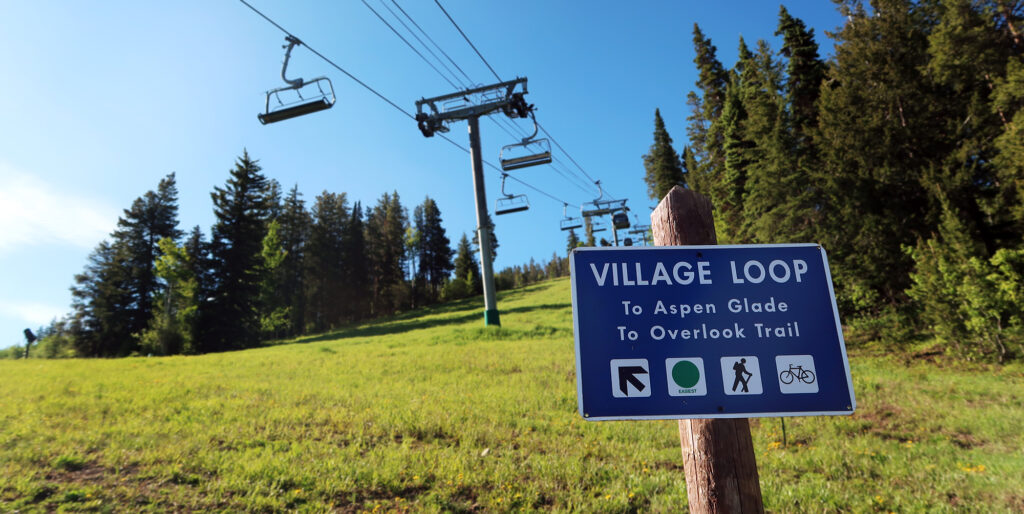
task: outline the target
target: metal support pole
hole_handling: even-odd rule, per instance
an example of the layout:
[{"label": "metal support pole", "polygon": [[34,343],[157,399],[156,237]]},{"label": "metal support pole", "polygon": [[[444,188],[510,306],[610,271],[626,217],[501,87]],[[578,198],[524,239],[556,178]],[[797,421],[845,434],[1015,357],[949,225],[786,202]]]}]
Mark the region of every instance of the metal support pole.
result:
[{"label": "metal support pole", "polygon": [[614,220],[613,219],[612,224],[614,242],[614,246],[617,247],[619,246],[618,229],[614,224]]},{"label": "metal support pole", "polygon": [[484,182],[479,123],[479,116],[471,116],[467,118],[475,195],[477,227],[477,236],[479,241],[485,309],[484,315],[485,325],[500,326],[500,319],[496,303],[494,279],[491,258],[491,244],[489,231],[485,225],[487,221],[487,203]]}]

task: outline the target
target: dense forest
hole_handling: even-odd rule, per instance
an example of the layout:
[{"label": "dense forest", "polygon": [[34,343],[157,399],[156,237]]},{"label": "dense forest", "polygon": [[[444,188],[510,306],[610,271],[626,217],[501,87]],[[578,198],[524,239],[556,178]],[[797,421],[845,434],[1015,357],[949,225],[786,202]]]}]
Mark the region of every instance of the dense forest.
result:
[{"label": "dense forest", "polygon": [[[738,59],[729,70],[719,61],[715,44],[694,24],[696,88],[687,95],[686,143],[678,153],[659,110],[655,112],[653,142],[643,161],[648,192],[657,201],[674,185],[689,187],[713,200],[719,243],[818,242],[828,251],[839,307],[852,342],[878,340],[892,346],[924,341],[961,358],[998,361],[1024,358],[1024,33],[1024,2],[1016,0],[836,0],[846,23],[827,35],[835,45],[831,57],[823,57],[814,31],[781,7],[776,25],[781,47],[738,39]],[[43,354],[94,356],[215,352],[253,346],[263,340],[295,336],[475,293],[481,288],[472,243],[464,234],[453,250],[441,223],[440,209],[428,196],[409,216],[396,193],[385,193],[372,208],[349,200],[344,193],[322,193],[308,210],[296,186],[287,193],[263,175],[256,161],[243,153],[225,185],[211,193],[217,220],[206,239],[198,226],[186,235],[177,228],[177,194],[172,174],[125,211],[110,239],[99,244],[73,287],[73,313],[43,330]],[[513,267],[496,274],[499,289],[568,273],[565,257],[556,253],[548,263]],[[566,249],[596,244],[588,219],[583,240],[570,231]]]},{"label": "dense forest", "polygon": [[687,145],[676,154],[659,112],[655,113],[654,143],[644,160],[650,195],[658,199],[674,184],[682,184],[713,199],[719,243],[819,242],[827,249],[841,311],[858,336],[902,343],[916,336],[934,337],[944,350],[966,358],[1004,360],[1024,355],[1024,120],[1024,21],[1024,3],[1016,0],[873,0],[868,6],[858,0],[836,2],[847,22],[829,36],[835,43],[833,57],[823,60],[813,31],[781,7],[776,32],[783,42],[778,50],[761,40],[752,46],[739,38],[737,63],[727,70],[717,58],[714,44],[695,24],[692,34],[699,80],[688,96]]},{"label": "dense forest", "polygon": [[[72,314],[39,330],[40,339],[33,352],[38,357],[157,355],[208,353],[254,347],[265,341],[327,331],[340,326],[427,305],[478,294],[482,289],[474,247],[464,233],[454,250],[442,224],[440,208],[429,196],[409,214],[396,193],[384,193],[372,208],[349,200],[345,193],[322,192],[308,209],[297,185],[285,194],[277,181],[265,177],[257,161],[245,152],[237,161],[225,185],[211,192],[216,221],[207,240],[199,226],[186,234],[178,228],[177,190],[174,173],[163,178],[155,189],[136,199],[118,220],[117,229],[93,251],[83,272],[74,277]],[[498,288],[510,288],[568,273],[567,257],[555,255],[543,266],[535,262],[502,270],[495,276]],[[9,356],[20,356],[23,352],[16,348]]]}]

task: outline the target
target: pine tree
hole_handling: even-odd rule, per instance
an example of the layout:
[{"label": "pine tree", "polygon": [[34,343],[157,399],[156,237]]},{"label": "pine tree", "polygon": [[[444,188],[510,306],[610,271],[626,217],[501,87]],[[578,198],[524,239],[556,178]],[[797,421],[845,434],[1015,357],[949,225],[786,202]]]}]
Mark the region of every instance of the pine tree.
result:
[{"label": "pine tree", "polygon": [[567,237],[567,255],[571,255],[572,251],[581,245],[581,243],[575,232],[575,229],[569,229]]},{"label": "pine tree", "polygon": [[78,344],[83,348],[82,355],[123,356],[138,350],[138,339],[146,329],[153,315],[153,301],[161,287],[155,274],[155,261],[159,253],[159,241],[164,238],[179,239],[182,234],[177,228],[177,192],[174,173],[160,180],[156,191],[150,191],[135,200],[119,219],[117,229],[111,234],[112,242],[101,244],[90,258],[90,263],[85,272],[76,277],[76,286],[72,288],[78,322],[72,326],[76,338],[84,338]]},{"label": "pine tree", "polygon": [[467,294],[477,294],[482,293],[482,282],[480,276],[479,265],[475,258],[470,242],[464,232],[456,248],[456,255],[454,263],[455,281],[462,281],[465,287]]},{"label": "pine tree", "polygon": [[926,12],[907,0],[877,0],[870,16],[857,1],[841,8],[849,20],[835,36],[837,44],[835,59],[819,101],[819,127],[816,143],[823,163],[815,183],[821,187],[820,210],[820,240],[830,252],[830,264],[844,310],[873,313],[902,299],[912,263],[901,247],[913,245],[918,237],[925,237],[935,225],[937,211],[921,181],[923,174],[935,165],[934,156],[938,155],[934,108],[941,102],[920,72],[927,63],[927,30],[929,22]]},{"label": "pine tree", "polygon": [[721,128],[717,123],[724,109],[725,93],[728,83],[728,74],[716,57],[717,49],[695,23],[693,30],[693,42],[696,55],[694,61],[698,70],[698,78],[696,85],[700,93],[690,91],[687,97],[687,105],[692,109],[688,119],[687,133],[697,166],[690,170],[691,175],[687,179],[691,187],[699,193],[707,194],[719,179],[724,167],[724,135]]},{"label": "pine tree", "polygon": [[307,307],[308,325],[315,331],[322,331],[339,326],[344,319],[343,310],[346,302],[343,296],[346,288],[346,262],[343,248],[350,215],[347,205],[347,197],[345,193],[336,194],[325,191],[316,197],[312,210],[312,222],[306,258],[307,268],[306,282],[308,298]]},{"label": "pine tree", "polygon": [[655,112],[653,142],[648,153],[643,158],[648,194],[653,200],[658,201],[666,195],[671,188],[677,185],[686,187],[686,180],[679,156],[672,146],[672,139],[666,129],[658,108]]},{"label": "pine tree", "polygon": [[73,311],[69,328],[75,349],[79,355],[89,357],[110,357],[124,355],[134,344],[133,334],[125,314],[132,306],[132,299],[128,291],[131,278],[128,272],[130,256],[123,246],[102,241],[90,255],[85,270],[75,277],[75,285],[71,287]]},{"label": "pine tree", "polygon": [[453,252],[450,246],[450,242],[441,223],[441,215],[436,202],[427,196],[420,207],[422,214],[421,226],[417,227],[420,236],[418,257],[419,263],[417,274],[428,287],[428,299],[432,302],[437,300],[441,288],[455,267],[452,261]]},{"label": "pine tree", "polygon": [[257,345],[260,337],[258,303],[261,279],[262,243],[266,234],[268,218],[268,180],[261,172],[261,166],[244,151],[232,170],[225,187],[215,187],[211,194],[216,221],[213,226],[210,244],[210,274],[213,297],[206,307],[206,312],[201,314],[203,330],[202,350],[206,352],[245,348]]},{"label": "pine tree", "polygon": [[305,274],[305,259],[312,221],[296,184],[284,199],[280,214],[275,218],[280,226],[279,234],[281,239],[281,244],[286,256],[275,274],[277,295],[275,307],[289,307],[289,321],[286,334],[292,336],[303,333],[306,311]]},{"label": "pine tree", "polygon": [[[491,257],[493,263],[497,256],[497,249],[499,245],[495,232],[495,226],[489,213],[487,213],[485,223],[490,239]],[[474,231],[472,238],[472,243],[477,253],[479,253],[479,247],[478,232]]]},{"label": "pine tree", "polygon": [[406,211],[401,205],[397,191],[391,194],[385,193],[378,202],[369,215],[366,224],[366,241],[372,280],[373,302],[373,313],[378,316],[392,313],[403,304],[401,290],[404,283],[404,236],[408,222]]},{"label": "pine tree", "polygon": [[348,222],[344,229],[341,250],[341,258],[345,265],[343,274],[345,287],[343,293],[344,306],[343,311],[344,316],[347,321],[358,321],[369,316],[371,306],[370,301],[372,297],[370,270],[370,265],[366,237],[366,227],[364,221],[363,209],[360,202],[355,202],[350,212]]}]

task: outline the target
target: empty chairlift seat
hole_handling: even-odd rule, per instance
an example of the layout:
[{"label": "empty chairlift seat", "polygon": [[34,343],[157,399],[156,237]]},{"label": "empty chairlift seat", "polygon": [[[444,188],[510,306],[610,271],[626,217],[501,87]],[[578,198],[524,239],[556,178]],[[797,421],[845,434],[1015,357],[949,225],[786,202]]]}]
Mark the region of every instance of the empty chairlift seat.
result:
[{"label": "empty chairlift seat", "polygon": [[331,82],[327,77],[318,77],[302,84],[298,87],[291,86],[279,88],[267,92],[265,112],[258,115],[259,121],[263,124],[268,124],[332,108],[336,100]]},{"label": "empty chairlift seat", "polygon": [[501,151],[499,159],[503,170],[508,171],[533,166],[545,164],[552,162],[552,157],[550,148],[550,144],[547,139],[537,139],[535,140],[525,140],[522,142],[504,146]]},{"label": "empty chairlift seat", "polygon": [[524,211],[528,210],[530,206],[526,195],[521,194],[519,195],[507,195],[496,200],[495,209],[495,215],[501,215]]}]

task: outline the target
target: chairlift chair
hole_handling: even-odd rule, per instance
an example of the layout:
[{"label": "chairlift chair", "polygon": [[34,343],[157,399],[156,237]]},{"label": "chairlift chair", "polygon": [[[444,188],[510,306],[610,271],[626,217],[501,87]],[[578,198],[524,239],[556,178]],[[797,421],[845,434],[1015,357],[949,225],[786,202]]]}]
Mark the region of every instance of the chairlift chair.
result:
[{"label": "chairlift chair", "polygon": [[286,36],[287,45],[282,47],[287,49],[280,77],[289,85],[267,91],[266,96],[265,109],[263,113],[258,114],[259,121],[264,125],[328,109],[335,104],[336,99],[331,81],[325,76],[317,77],[307,81],[301,78],[289,79],[285,76],[292,49],[297,45],[302,44],[300,40],[292,36]]},{"label": "chairlift chair", "polygon": [[602,232],[607,230],[607,226],[605,226],[603,222],[597,221],[592,221],[591,226],[591,232],[594,233]]},{"label": "chairlift chair", "polygon": [[564,231],[577,229],[583,227],[583,219],[580,217],[572,217],[567,215],[567,208],[568,204],[563,203],[563,218],[560,222],[560,229]]},{"label": "chairlift chair", "polygon": [[516,195],[505,192],[505,180],[508,174],[502,174],[502,193],[503,197],[497,199],[495,203],[495,214],[498,215],[508,214],[528,210],[530,206],[526,195],[522,194]]},{"label": "chairlift chair", "polygon": [[547,139],[535,139],[538,132],[538,127],[535,117],[531,109],[530,114],[534,122],[534,131],[530,136],[523,138],[521,142],[503,146],[499,156],[499,160],[504,171],[508,171],[552,162],[550,144]]}]

